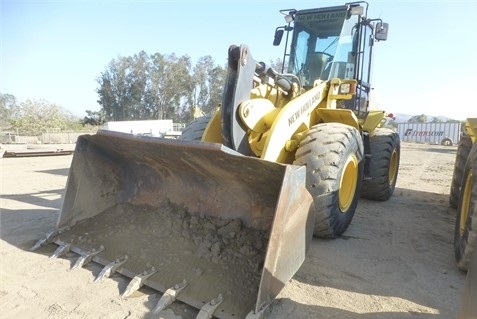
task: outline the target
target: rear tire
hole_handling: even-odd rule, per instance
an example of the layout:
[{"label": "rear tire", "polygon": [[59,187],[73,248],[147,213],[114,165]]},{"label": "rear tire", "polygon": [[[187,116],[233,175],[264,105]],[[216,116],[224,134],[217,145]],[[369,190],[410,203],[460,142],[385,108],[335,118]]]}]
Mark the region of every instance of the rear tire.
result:
[{"label": "rear tire", "polygon": [[207,116],[200,117],[194,120],[187,125],[182,132],[181,136],[179,138],[180,140],[193,141],[200,141],[207,126],[210,121],[212,116],[210,115],[205,115]]},{"label": "rear tire", "polygon": [[469,265],[473,250],[475,249],[477,233],[477,143],[474,144],[469,153],[463,173],[463,177],[461,183],[460,194],[458,204],[454,236],[454,250],[458,268],[464,271],[468,270]]},{"label": "rear tire", "polygon": [[441,145],[444,146],[452,146],[453,144],[452,140],[449,138],[445,138],[441,141]]},{"label": "rear tire", "polygon": [[306,165],[307,174],[306,179],[306,186],[313,198],[314,204],[310,209],[315,218],[314,235],[318,237],[335,238],[341,235],[348,227],[354,215],[358,202],[363,171],[363,144],[359,131],[352,127],[338,123],[326,123],[314,126],[307,132],[296,153],[294,164],[301,165]]},{"label": "rear tire", "polygon": [[451,207],[455,209],[458,207],[459,195],[462,181],[463,173],[470,150],[472,146],[472,139],[468,136],[463,136],[460,141],[458,147],[457,151],[450,191],[450,195],[449,202]]},{"label": "rear tire", "polygon": [[382,201],[388,200],[392,195],[394,191],[398,174],[400,158],[400,139],[398,133],[395,132],[389,129],[380,128],[375,131],[374,135],[370,137],[370,149],[371,153],[370,170],[370,175],[371,179],[363,181],[363,184],[361,190],[361,197],[373,200]]}]

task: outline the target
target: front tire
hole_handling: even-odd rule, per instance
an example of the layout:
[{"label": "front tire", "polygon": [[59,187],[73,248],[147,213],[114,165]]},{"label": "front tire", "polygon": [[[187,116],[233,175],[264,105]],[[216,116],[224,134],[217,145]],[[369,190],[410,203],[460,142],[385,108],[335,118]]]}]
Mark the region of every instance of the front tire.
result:
[{"label": "front tire", "polygon": [[358,203],[363,171],[363,144],[359,131],[352,127],[338,123],[324,123],[312,127],[301,142],[296,154],[294,164],[301,165],[306,165],[307,175],[306,180],[307,188],[314,200],[311,210],[315,217],[314,235],[318,237],[335,238],[341,235],[348,227],[354,215]]},{"label": "front tire", "polygon": [[468,156],[469,156],[470,150],[472,146],[472,139],[468,136],[463,136],[460,141],[457,149],[456,158],[454,166],[453,174],[450,191],[449,203],[452,208],[456,209],[458,206],[459,197],[463,174]]},{"label": "front tire", "polygon": [[458,204],[454,236],[454,250],[458,268],[464,271],[467,271],[469,266],[470,260],[476,244],[477,230],[477,143],[474,143],[469,153],[463,173]]},{"label": "front tire", "polygon": [[388,200],[392,195],[394,191],[398,174],[400,158],[400,139],[398,133],[397,133],[389,129],[380,128],[382,129],[376,129],[373,136],[370,137],[370,148],[371,156],[369,168],[370,179],[364,180],[361,190],[361,197],[373,200],[382,201]]}]

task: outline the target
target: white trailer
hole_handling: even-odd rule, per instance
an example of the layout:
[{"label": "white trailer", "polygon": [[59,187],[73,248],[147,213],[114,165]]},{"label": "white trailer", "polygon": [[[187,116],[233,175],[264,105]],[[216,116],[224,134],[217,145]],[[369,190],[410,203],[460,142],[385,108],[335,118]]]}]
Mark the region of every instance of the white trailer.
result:
[{"label": "white trailer", "polygon": [[114,121],[106,122],[102,127],[103,130],[107,130],[120,132],[127,133],[134,135],[138,135],[160,137],[175,137],[180,136],[181,132],[174,129],[178,126],[170,119],[165,120],[149,120],[127,121]]},{"label": "white trailer", "polygon": [[397,129],[402,141],[406,142],[410,142],[445,145],[449,146],[457,144],[459,142],[461,135],[461,129],[462,123],[456,122],[447,122],[443,123],[398,123]]}]

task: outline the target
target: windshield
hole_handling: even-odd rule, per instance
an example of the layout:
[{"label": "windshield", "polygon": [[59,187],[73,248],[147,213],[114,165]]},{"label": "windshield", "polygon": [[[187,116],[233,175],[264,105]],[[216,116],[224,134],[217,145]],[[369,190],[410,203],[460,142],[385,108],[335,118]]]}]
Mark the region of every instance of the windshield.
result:
[{"label": "windshield", "polygon": [[347,10],[343,9],[339,11],[325,12],[312,12],[298,13],[295,19],[293,40],[290,54],[289,67],[289,72],[298,76],[304,86],[312,86],[314,81],[318,79],[327,80],[334,77],[347,78],[353,78],[354,74],[355,56],[351,54],[353,45],[353,37],[356,32],[355,27],[358,21],[358,16],[348,16]]}]

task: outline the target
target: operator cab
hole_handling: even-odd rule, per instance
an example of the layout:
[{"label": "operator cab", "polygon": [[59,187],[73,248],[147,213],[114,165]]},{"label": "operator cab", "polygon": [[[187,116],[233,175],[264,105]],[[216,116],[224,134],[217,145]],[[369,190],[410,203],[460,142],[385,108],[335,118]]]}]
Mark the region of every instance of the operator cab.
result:
[{"label": "operator cab", "polygon": [[[288,56],[288,73],[296,75],[299,79],[303,88],[307,90],[318,84],[318,81],[327,81],[333,78],[348,79],[357,79],[357,93],[354,99],[346,101],[342,107],[353,109],[358,116],[363,116],[362,112],[366,113],[368,97],[370,91],[372,51],[374,40],[386,40],[388,27],[379,19],[370,20],[366,18],[368,5],[365,1],[332,7],[304,10],[282,10],[282,14],[288,11],[284,20],[288,22],[287,26],[277,28],[275,38],[274,45],[279,45],[283,33],[293,31],[289,51],[285,48],[284,63]],[[380,21],[375,27],[371,21]]]},{"label": "operator cab", "polygon": [[324,10],[306,10],[295,13],[294,33],[292,39],[292,48],[290,54],[288,68],[288,72],[295,74],[301,79],[302,85],[306,88],[312,87],[316,80],[327,80],[334,77],[350,79],[354,78],[355,60],[355,55],[352,51],[353,31],[358,23],[358,16],[354,16],[348,17],[348,11],[341,8],[331,8]]}]

